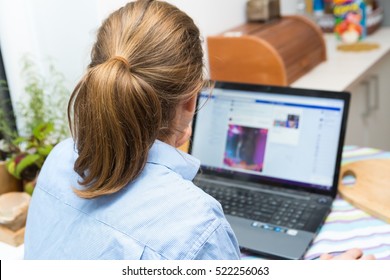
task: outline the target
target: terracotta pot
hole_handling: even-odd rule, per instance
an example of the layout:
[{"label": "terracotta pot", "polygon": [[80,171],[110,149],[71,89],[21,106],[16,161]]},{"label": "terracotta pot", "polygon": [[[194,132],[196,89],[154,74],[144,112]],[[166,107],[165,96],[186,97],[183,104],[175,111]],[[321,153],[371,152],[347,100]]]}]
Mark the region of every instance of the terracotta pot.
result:
[{"label": "terracotta pot", "polygon": [[5,165],[5,162],[1,161],[0,162],[0,195],[4,193],[19,191],[23,190],[21,181],[16,179],[11,175],[8,172]]}]

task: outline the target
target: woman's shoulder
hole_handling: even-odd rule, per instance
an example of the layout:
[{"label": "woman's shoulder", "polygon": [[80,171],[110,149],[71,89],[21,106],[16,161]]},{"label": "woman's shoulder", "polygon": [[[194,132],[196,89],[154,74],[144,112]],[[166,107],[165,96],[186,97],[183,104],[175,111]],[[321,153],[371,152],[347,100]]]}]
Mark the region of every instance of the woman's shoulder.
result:
[{"label": "woman's shoulder", "polygon": [[[129,232],[134,237],[145,244],[149,248],[169,259],[189,259],[198,257],[198,253],[204,253],[204,247],[222,248],[226,248],[228,252],[234,252],[228,256],[232,256],[238,253],[234,234],[225,218],[222,208],[219,202],[192,183],[194,182],[186,180],[178,180],[163,186],[156,187],[152,192],[148,191],[144,198],[137,202],[145,216],[137,221],[133,220],[130,224]],[[205,251],[210,253],[210,248]],[[223,254],[218,258],[224,258]]]},{"label": "woman's shoulder", "polygon": [[64,185],[66,182],[69,186],[69,180],[76,178],[75,174],[73,170],[74,163],[77,156],[73,139],[69,138],[62,141],[55,146],[46,159],[40,171],[37,184],[37,187],[44,189],[49,192],[54,192],[59,190],[59,185]]},{"label": "woman's shoulder", "polygon": [[73,159],[75,155],[77,155],[76,151],[75,144],[72,138],[68,138],[64,140],[55,145],[54,147],[47,158],[45,162],[45,164],[49,164],[55,162],[60,159],[62,161],[70,157]]},{"label": "woman's shoulder", "polygon": [[174,172],[167,172],[163,175],[156,171],[156,177],[149,173],[137,183],[131,186],[136,193],[139,184],[139,189],[142,189],[141,192],[145,192],[149,195],[145,196],[150,203],[154,203],[155,207],[160,207],[164,208],[163,211],[170,211],[172,215],[182,216],[183,220],[186,217],[194,215],[204,217],[205,220],[224,218],[223,211],[220,203],[189,180],[183,178],[181,175]]},{"label": "woman's shoulder", "polygon": [[119,202],[118,205],[123,204],[124,207],[128,200],[134,201],[129,208],[136,209],[148,208],[150,212],[155,212],[154,215],[163,219],[170,219],[175,216],[178,219],[188,219],[193,222],[202,223],[201,219],[208,221],[215,219],[224,219],[223,211],[219,202],[195,185],[192,181],[184,179],[179,175],[173,172],[165,172],[165,175],[158,172],[146,172],[147,174],[141,177],[134,182],[129,184],[124,191],[125,194],[118,193],[118,199],[124,202]]}]

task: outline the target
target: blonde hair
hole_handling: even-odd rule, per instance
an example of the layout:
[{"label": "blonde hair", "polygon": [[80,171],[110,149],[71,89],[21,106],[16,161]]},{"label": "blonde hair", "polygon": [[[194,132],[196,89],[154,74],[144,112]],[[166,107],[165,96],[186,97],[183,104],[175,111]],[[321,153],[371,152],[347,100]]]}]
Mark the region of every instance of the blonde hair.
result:
[{"label": "blonde hair", "polygon": [[68,118],[79,156],[75,162],[74,169],[81,177],[79,184],[85,188],[73,190],[81,197],[91,198],[119,191],[138,176],[145,166],[149,149],[156,139],[165,140],[174,132],[173,122],[178,104],[193,97],[203,86],[203,54],[199,31],[191,18],[174,6],[162,1],[139,0],[128,4],[113,13],[104,21],[97,34],[97,40],[92,49],[91,62],[85,75],[73,91],[68,107]]}]

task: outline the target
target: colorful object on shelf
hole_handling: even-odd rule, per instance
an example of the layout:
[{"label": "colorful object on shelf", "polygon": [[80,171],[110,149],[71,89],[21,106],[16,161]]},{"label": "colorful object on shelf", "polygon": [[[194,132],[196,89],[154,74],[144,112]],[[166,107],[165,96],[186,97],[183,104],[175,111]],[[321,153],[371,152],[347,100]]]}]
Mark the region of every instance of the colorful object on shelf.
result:
[{"label": "colorful object on shelf", "polygon": [[324,12],[324,1],[322,0],[313,0],[313,10],[315,15],[322,15]]},{"label": "colorful object on shelf", "polygon": [[334,31],[337,37],[338,38],[345,43],[355,43],[358,41],[363,39],[366,35],[366,13],[365,2],[362,0],[334,0],[334,6],[333,11],[335,19],[335,24]]}]

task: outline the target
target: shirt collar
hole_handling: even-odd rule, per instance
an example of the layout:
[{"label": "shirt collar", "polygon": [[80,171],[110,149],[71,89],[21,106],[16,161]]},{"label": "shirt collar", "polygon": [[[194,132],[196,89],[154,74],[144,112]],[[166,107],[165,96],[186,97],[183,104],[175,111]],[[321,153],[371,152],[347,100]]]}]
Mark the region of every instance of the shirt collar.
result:
[{"label": "shirt collar", "polygon": [[199,169],[200,165],[200,161],[194,157],[175,148],[161,141],[156,140],[150,150],[148,156],[147,163],[157,164],[165,166],[171,170],[181,175],[184,179],[189,180],[193,180]]}]

